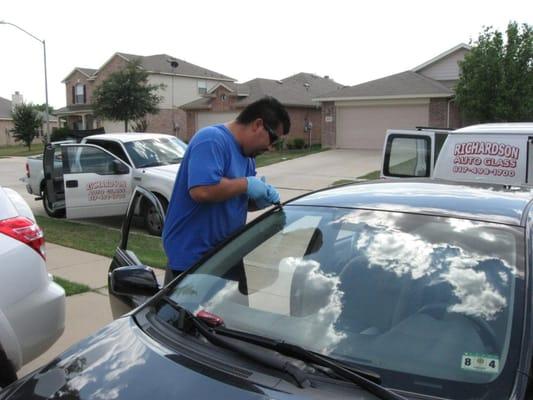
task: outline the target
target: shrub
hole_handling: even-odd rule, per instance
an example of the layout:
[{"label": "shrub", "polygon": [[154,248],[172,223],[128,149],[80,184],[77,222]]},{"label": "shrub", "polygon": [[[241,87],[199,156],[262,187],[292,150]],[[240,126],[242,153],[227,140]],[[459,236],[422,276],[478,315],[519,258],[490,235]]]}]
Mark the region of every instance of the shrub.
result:
[{"label": "shrub", "polygon": [[285,142],[285,138],[280,138],[275,144],[275,150],[280,151],[282,151],[284,147]]},{"label": "shrub", "polygon": [[303,149],[305,146],[305,140],[301,138],[295,138],[293,141],[294,148],[297,149]]}]

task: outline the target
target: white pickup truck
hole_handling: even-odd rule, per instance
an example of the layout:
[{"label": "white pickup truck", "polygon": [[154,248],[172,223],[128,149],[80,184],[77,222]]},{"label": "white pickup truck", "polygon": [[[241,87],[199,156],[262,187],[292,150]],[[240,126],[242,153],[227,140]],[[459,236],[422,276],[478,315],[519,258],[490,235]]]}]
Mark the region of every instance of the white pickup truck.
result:
[{"label": "white pickup truck", "polygon": [[425,128],[414,130],[401,130],[389,129],[386,135],[382,161],[381,178],[424,177],[456,181],[488,183],[509,186],[533,186],[533,122],[499,123],[475,125],[453,131]]},{"label": "white pickup truck", "polygon": [[[155,194],[165,210],[171,194],[179,165],[186,149],[186,144],[171,135],[148,133],[115,133],[86,136],[80,143],[59,142],[46,146],[43,156],[29,157],[26,168],[28,192],[42,197],[44,209],[51,216],[57,217],[65,215],[68,219],[124,215],[133,190],[137,185],[141,185]],[[144,217],[146,227],[151,234],[161,234],[162,222],[148,202],[141,205],[138,213]]]}]

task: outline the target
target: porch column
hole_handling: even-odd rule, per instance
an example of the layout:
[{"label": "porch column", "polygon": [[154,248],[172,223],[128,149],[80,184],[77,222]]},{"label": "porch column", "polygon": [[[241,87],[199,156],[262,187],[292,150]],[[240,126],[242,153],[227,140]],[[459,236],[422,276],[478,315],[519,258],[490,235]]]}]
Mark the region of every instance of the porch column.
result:
[{"label": "porch column", "polygon": [[86,114],[81,114],[82,122],[82,130],[85,130],[86,128]]}]

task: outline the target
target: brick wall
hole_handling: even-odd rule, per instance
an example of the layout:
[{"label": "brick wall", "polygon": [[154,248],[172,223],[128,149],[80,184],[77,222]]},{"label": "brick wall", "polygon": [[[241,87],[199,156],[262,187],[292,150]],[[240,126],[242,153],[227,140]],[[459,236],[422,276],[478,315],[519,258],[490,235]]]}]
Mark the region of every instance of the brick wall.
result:
[{"label": "brick wall", "polygon": [[[161,109],[158,114],[152,115],[147,115],[146,119],[148,124],[147,129],[148,132],[159,133],[175,134],[173,130],[172,123],[172,110],[168,109]],[[180,109],[176,109],[174,115],[175,121],[179,129],[177,132],[177,136],[181,139],[187,139],[187,126],[186,115],[185,111]]]},{"label": "brick wall", "polygon": [[76,84],[81,84],[85,85],[86,95],[86,104],[89,104],[91,102],[92,96],[94,89],[93,82],[88,80],[86,76],[80,72],[76,71],[71,75],[67,81],[65,81],[66,97],[67,101],[66,102],[67,106],[74,104],[73,100],[72,91],[73,91],[72,87],[78,85]]},{"label": "brick wall", "polygon": [[196,131],[196,118],[197,112],[195,111],[186,111],[187,130],[186,133],[185,138],[186,138],[188,142],[192,137]]},{"label": "brick wall", "polygon": [[322,134],[321,140],[322,146],[327,147],[336,147],[336,110],[334,102],[323,102],[321,112]]},{"label": "brick wall", "polygon": [[127,61],[121,57],[116,55],[107,63],[101,67],[93,84],[95,88],[101,84],[104,80],[108,78],[111,73],[115,72],[124,68],[127,66]]},{"label": "brick wall", "polygon": [[304,132],[304,124],[306,118],[313,123],[311,132],[312,136],[311,140],[313,144],[321,143],[321,134],[322,130],[321,125],[321,109],[291,107],[287,107],[288,112],[291,120],[291,128],[286,140],[292,140],[296,138],[304,138],[306,145],[309,139],[308,134]]},{"label": "brick wall", "polygon": [[234,94],[224,87],[220,86],[215,90],[214,97],[211,102],[211,110],[214,112],[226,112],[235,111],[236,107],[235,108],[235,103],[238,99]]},{"label": "brick wall", "polygon": [[[455,129],[464,126],[460,111],[453,100],[448,106],[449,99],[445,98],[431,98],[429,106],[429,127],[451,128]],[[448,109],[450,114],[449,117],[449,127],[448,124]]]}]

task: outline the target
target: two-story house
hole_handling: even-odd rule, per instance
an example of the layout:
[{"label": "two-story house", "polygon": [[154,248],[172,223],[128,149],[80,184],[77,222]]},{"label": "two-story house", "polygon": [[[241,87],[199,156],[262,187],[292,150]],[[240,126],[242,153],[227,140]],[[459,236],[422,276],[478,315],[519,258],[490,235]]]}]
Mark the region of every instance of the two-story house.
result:
[{"label": "two-story house", "polygon": [[66,107],[57,110],[56,115],[64,119],[70,128],[78,130],[86,130],[100,128],[104,128],[106,132],[124,132],[124,121],[114,121],[102,120],[95,115],[91,104],[93,92],[111,73],[126,67],[127,63],[138,59],[141,67],[149,73],[148,81],[152,84],[163,84],[164,88],[160,89],[158,94],[162,96],[162,101],[159,105],[160,111],[157,115],[146,115],[147,131],[175,134],[183,138],[187,130],[187,122],[186,113],[178,107],[201,97],[217,84],[224,83],[233,83],[235,79],[165,54],[143,56],[121,53],[116,53],[98,69],[82,68],[75,67],[62,82],[65,86],[67,103]]}]

